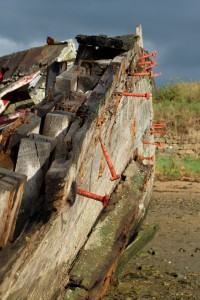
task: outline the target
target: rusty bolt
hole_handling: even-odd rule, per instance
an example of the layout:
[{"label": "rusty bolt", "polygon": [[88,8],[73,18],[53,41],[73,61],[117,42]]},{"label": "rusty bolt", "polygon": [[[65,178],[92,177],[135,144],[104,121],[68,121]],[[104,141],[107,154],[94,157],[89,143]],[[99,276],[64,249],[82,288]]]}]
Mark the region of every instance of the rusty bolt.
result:
[{"label": "rusty bolt", "polygon": [[96,194],[83,190],[79,188],[77,190],[77,194],[81,195],[82,196],[102,202],[104,207],[107,206],[109,199],[109,195],[107,194],[104,196],[100,196]]},{"label": "rusty bolt", "polygon": [[109,168],[112,176],[110,179],[111,181],[118,180],[121,176],[118,174],[116,172],[112,163],[111,158],[110,158],[107,150],[104,143],[103,143],[101,138],[99,138],[101,145],[103,153]]}]

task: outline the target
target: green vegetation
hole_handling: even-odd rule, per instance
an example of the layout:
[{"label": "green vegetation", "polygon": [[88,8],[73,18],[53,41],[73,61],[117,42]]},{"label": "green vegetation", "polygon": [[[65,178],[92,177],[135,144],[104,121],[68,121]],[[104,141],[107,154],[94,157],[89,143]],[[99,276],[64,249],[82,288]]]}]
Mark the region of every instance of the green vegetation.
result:
[{"label": "green vegetation", "polygon": [[[200,82],[186,82],[172,83],[174,82],[166,84],[162,87],[157,89],[154,94],[154,110],[156,122],[166,122],[167,126],[167,132],[169,132],[184,136],[189,133],[189,129],[200,130]],[[191,157],[185,158],[181,158],[165,156],[159,156],[158,154],[156,161],[156,179],[165,180],[187,179],[200,181],[200,159]]]},{"label": "green vegetation", "polygon": [[194,129],[200,129],[200,82],[193,82],[189,83],[183,82],[178,83],[167,84],[161,88],[157,89],[154,95],[154,105],[155,119],[158,121],[166,121],[169,128],[181,133],[183,132],[187,133],[188,126],[193,126]]},{"label": "green vegetation", "polygon": [[192,103],[199,102],[200,90],[200,82],[181,82],[177,83],[169,83],[165,84],[162,88],[157,89],[158,95],[160,97],[160,101],[168,100],[170,101],[184,103]]},{"label": "green vegetation", "polygon": [[196,158],[192,158],[190,157],[182,159],[179,159],[172,156],[171,157],[165,156],[164,157],[158,156],[156,160],[156,178],[160,180],[175,180],[188,179],[193,180],[200,181],[200,159]]}]

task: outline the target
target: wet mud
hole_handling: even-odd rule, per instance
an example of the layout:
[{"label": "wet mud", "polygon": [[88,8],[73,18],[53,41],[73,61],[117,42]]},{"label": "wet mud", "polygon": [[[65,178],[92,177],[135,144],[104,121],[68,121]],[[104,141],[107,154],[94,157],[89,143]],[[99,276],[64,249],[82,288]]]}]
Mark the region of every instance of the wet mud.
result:
[{"label": "wet mud", "polygon": [[147,244],[137,256],[132,258],[130,262],[126,265],[121,273],[117,278],[113,277],[110,287],[103,299],[106,300],[129,300],[134,299],[179,300],[200,299],[200,184],[195,182],[178,181],[168,182],[162,182],[156,181],[154,187],[154,191],[147,216],[143,224],[143,228],[159,222],[159,228],[153,240]]}]

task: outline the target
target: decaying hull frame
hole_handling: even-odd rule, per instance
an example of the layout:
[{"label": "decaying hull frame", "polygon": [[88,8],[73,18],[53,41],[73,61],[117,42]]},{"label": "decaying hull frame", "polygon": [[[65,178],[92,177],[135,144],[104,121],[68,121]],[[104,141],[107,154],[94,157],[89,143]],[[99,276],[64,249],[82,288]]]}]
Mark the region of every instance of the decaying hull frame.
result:
[{"label": "decaying hull frame", "polygon": [[[152,93],[152,79],[148,77],[133,77],[133,72],[141,68],[138,64],[138,58],[145,52],[138,44],[137,37],[133,36],[118,37],[111,39],[104,37],[87,37],[79,36],[78,40],[80,44],[75,65],[57,77],[53,93],[32,109],[28,118],[16,130],[4,146],[12,153],[14,145],[17,149],[17,156],[15,166],[17,173],[23,174],[27,179],[16,224],[15,236],[19,236],[18,240],[2,249],[0,256],[2,260],[0,294],[2,299],[62,299],[65,294],[66,299],[99,299],[106,289],[110,277],[132,234],[145,213],[150,198],[154,176],[154,159],[155,146],[142,144],[146,141],[153,142],[153,136],[150,132],[153,125]],[[96,194],[99,202],[79,194],[80,189],[88,193]],[[34,221],[37,215],[46,218],[44,224],[44,219],[34,226]],[[32,220],[33,224],[23,234],[22,230]],[[105,195],[109,195],[108,205],[104,204]],[[127,96],[126,92],[135,92],[134,96],[130,94]],[[107,154],[103,151],[102,144],[106,147]],[[8,262],[2,259],[7,256]],[[108,165],[108,155],[110,160]]]}]

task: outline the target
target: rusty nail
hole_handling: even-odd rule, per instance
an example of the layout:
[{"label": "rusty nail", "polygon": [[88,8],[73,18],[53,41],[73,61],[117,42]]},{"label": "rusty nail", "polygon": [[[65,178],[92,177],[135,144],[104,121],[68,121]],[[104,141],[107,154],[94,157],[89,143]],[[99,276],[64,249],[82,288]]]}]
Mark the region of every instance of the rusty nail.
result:
[{"label": "rusty nail", "polygon": [[147,70],[156,66],[157,66],[157,63],[153,63],[155,64],[152,64],[148,66],[145,67],[145,70]]},{"label": "rusty nail", "polygon": [[159,142],[143,142],[143,144],[150,145],[154,145],[158,147],[162,147],[162,144]]},{"label": "rusty nail", "polygon": [[104,196],[100,196],[96,194],[83,190],[79,188],[77,190],[77,194],[78,194],[85,197],[96,200],[102,202],[104,207],[107,206],[109,199],[109,195],[107,194]]},{"label": "rusty nail", "polygon": [[138,93],[128,92],[122,92],[121,95],[124,96],[140,97],[144,97],[148,100],[150,97],[151,96],[150,92],[146,92],[145,94]]},{"label": "rusty nail", "polygon": [[132,76],[150,76],[150,73],[146,72],[141,72],[137,73],[133,73]]},{"label": "rusty nail", "polygon": [[158,52],[154,51],[152,53],[145,55],[142,56],[137,59],[139,60],[151,57],[151,56],[155,56],[154,57],[158,54],[156,53]]},{"label": "rusty nail", "polygon": [[138,62],[138,65],[143,66],[141,65],[146,65],[157,66],[157,63],[153,60],[150,60],[146,61]]},{"label": "rusty nail", "polygon": [[138,155],[138,159],[141,160],[149,160],[154,161],[155,160],[154,156],[147,157],[139,156]]},{"label": "rusty nail", "polygon": [[162,74],[163,73],[159,73],[157,74],[153,73],[153,71],[149,71],[151,72],[145,72],[135,73],[131,76],[148,76],[152,78],[157,76],[161,76]]},{"label": "rusty nail", "polygon": [[155,77],[162,76],[162,75],[161,71],[160,73],[153,73],[153,71],[150,72],[150,76],[151,78]]},{"label": "rusty nail", "polygon": [[166,123],[159,123],[157,124],[153,124],[153,127],[156,128],[165,128],[166,127]]},{"label": "rusty nail", "polygon": [[103,143],[101,138],[99,138],[101,145],[102,150],[107,163],[111,173],[112,177],[110,179],[111,181],[118,180],[121,176],[118,174],[116,172],[113,165],[108,153],[107,149],[106,148],[104,143]]},{"label": "rusty nail", "polygon": [[161,134],[159,135],[165,134],[165,132],[152,130],[149,130],[149,133],[154,134]]}]

